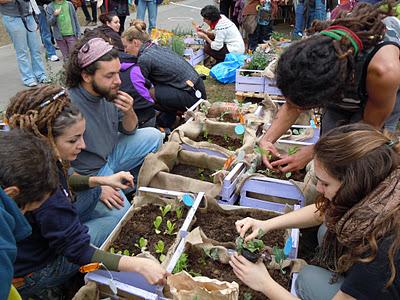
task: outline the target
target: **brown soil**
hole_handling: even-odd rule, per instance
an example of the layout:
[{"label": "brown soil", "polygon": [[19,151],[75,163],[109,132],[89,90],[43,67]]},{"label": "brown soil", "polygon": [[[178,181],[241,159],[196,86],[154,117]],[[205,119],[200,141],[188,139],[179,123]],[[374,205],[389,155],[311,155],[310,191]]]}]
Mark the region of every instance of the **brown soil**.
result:
[{"label": "brown soil", "polygon": [[[207,277],[229,282],[236,281],[239,285],[239,299],[244,299],[244,294],[250,293],[252,296],[251,300],[261,299],[259,300],[264,300],[267,298],[261,293],[253,290],[241,282],[234,273],[230,265],[222,263],[218,261],[214,261],[210,258],[205,255],[203,250],[192,247],[186,252],[188,255],[188,265],[187,269],[191,272],[195,272]],[[290,286],[290,272],[288,271],[284,275],[278,270],[268,270],[273,279],[285,288],[289,290]]]},{"label": "brown soil", "polygon": [[239,139],[233,139],[229,137],[225,137],[217,135],[208,134],[205,138],[204,135],[199,135],[195,141],[197,142],[206,141],[220,146],[231,151],[234,151],[242,147],[242,141]]},{"label": "brown soil", "polygon": [[[217,120],[221,122],[236,123],[240,123],[239,117],[236,117],[237,113],[227,113],[222,116],[222,118],[220,117],[216,119],[219,119]],[[210,116],[208,115],[206,116],[210,118],[212,116]]]},{"label": "brown soil", "polygon": [[[267,166],[263,165],[263,164],[258,167],[257,166],[256,172],[267,176],[272,178],[284,180],[293,180],[303,182],[305,177],[306,173],[305,169],[300,170],[291,172],[291,176],[287,177],[286,178],[286,173],[280,172],[279,170],[275,171],[270,170],[265,167]],[[268,174],[266,174],[266,171],[268,171]],[[263,172],[258,172],[261,171]]]},{"label": "brown soil", "polygon": [[173,223],[176,223],[174,232],[177,233],[184,221],[187,213],[186,207],[185,206],[183,216],[181,219],[177,220],[175,212],[171,211],[165,216],[160,227],[161,232],[160,234],[156,234],[154,229],[153,222],[158,215],[162,215],[159,206],[153,205],[142,206],[142,209],[134,213],[131,218],[123,227],[118,237],[111,246],[115,252],[128,250],[130,254],[136,255],[140,253],[140,249],[134,245],[138,244],[141,237],[143,237],[148,240],[147,250],[153,255],[158,258],[160,256],[155,251],[154,246],[159,240],[163,240],[165,247],[164,254],[166,254],[168,250],[172,245],[176,239],[176,234],[170,235],[164,233],[166,230],[166,221],[169,220]]},{"label": "brown soil", "polygon": [[[239,212],[235,211],[219,212],[214,212],[210,211],[202,214],[199,210],[196,214],[196,221],[193,228],[200,226],[207,237],[222,242],[230,242],[234,243],[238,235],[235,225],[235,221],[248,217],[265,220],[276,216],[276,214],[267,212]],[[251,293],[253,299],[265,299],[264,295],[256,292],[240,282],[240,281],[233,272],[230,266],[219,262],[213,261],[201,252],[192,247],[187,253],[189,257],[189,262],[188,271],[199,273],[203,276],[231,282],[234,281],[238,282],[240,286],[239,290],[240,292],[239,299],[243,299],[244,293]],[[284,246],[284,230],[268,232],[262,239],[267,246],[277,246],[281,248]],[[289,272],[283,274],[278,270],[269,271],[273,278],[284,287],[289,289],[290,277]]]},{"label": "brown soil", "polygon": [[213,176],[211,176],[215,171],[208,169],[199,168],[197,167],[183,164],[179,164],[174,166],[170,173],[187,177],[204,181],[213,183]]}]

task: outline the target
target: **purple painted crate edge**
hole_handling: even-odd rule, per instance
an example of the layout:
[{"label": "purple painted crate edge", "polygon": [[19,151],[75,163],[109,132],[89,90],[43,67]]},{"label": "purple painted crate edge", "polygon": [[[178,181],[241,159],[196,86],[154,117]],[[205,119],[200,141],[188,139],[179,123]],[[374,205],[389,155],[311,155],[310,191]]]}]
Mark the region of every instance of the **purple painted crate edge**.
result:
[{"label": "purple painted crate edge", "polygon": [[191,146],[187,144],[181,144],[182,149],[189,151],[196,152],[203,152],[208,154],[209,155],[223,158],[227,158],[228,157],[224,154],[217,151],[212,150],[204,148],[196,148]]},{"label": "purple painted crate edge", "polygon": [[276,82],[274,79],[266,78],[265,77],[264,93],[272,94],[277,95],[282,95],[282,93],[280,89],[276,86]]},{"label": "purple painted crate edge", "polygon": [[240,196],[236,194],[232,194],[230,198],[222,198],[217,201],[219,204],[223,204],[234,205],[238,199],[239,197]]},{"label": "purple painted crate edge", "polygon": [[235,85],[235,91],[246,92],[256,92],[263,93],[264,91],[264,87],[263,85],[251,84],[236,82]]}]

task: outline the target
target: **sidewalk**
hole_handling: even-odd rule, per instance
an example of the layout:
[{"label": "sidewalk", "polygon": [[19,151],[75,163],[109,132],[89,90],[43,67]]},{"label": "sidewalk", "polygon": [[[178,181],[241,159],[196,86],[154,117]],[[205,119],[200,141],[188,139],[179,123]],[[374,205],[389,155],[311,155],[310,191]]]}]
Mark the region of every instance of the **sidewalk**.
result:
[{"label": "sidewalk", "polygon": [[[192,21],[198,23],[202,23],[202,18],[200,15],[200,9],[206,5],[215,3],[211,0],[186,0],[173,4],[173,3],[163,6],[159,6],[158,12],[157,25],[159,28],[170,29],[176,28],[178,26],[184,30],[192,28]],[[0,111],[5,109],[9,101],[10,97],[14,96],[19,91],[25,88],[20,79],[14,50],[12,44],[0,47]],[[62,61],[58,62],[48,62],[47,65],[51,67],[52,71],[55,73],[62,68]],[[129,24],[129,20],[136,18],[135,14],[132,14],[128,19],[126,24]],[[42,51],[44,56],[45,52],[43,47]],[[38,34],[38,39],[40,38]]]}]

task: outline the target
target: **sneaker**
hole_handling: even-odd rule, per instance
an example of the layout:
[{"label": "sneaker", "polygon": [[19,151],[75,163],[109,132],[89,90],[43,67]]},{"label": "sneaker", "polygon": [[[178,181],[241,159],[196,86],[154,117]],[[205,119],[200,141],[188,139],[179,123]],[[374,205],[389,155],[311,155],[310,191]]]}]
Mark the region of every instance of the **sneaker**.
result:
[{"label": "sneaker", "polygon": [[49,58],[50,61],[55,62],[60,60],[58,56],[56,55],[51,55]]},{"label": "sneaker", "polygon": [[85,26],[91,26],[89,25],[93,22],[89,20],[90,21],[86,21]]},{"label": "sneaker", "polygon": [[33,82],[32,82],[25,84],[24,85],[28,87],[35,87],[39,84],[35,81]]},{"label": "sneaker", "polygon": [[48,84],[52,83],[51,79],[50,79],[46,77],[38,81],[43,84]]},{"label": "sneaker", "polygon": [[94,22],[90,22],[89,26],[97,26],[97,22],[93,21]]}]

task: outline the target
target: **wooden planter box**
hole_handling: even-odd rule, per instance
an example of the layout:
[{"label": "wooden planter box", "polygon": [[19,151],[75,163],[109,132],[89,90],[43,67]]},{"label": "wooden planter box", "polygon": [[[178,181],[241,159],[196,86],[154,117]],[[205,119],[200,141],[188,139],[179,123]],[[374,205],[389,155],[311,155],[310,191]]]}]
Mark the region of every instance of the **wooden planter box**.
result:
[{"label": "wooden planter box", "polygon": [[[131,298],[131,296],[137,296],[141,299],[159,299],[163,296],[162,287],[149,284],[141,274],[133,272],[116,272],[112,271],[113,283],[118,288],[118,296]],[[173,249],[167,249],[168,253],[173,253],[168,262],[164,260],[163,264],[168,272],[172,272],[180,255],[175,254],[179,248],[184,246],[182,238],[188,231],[196,211],[200,203],[203,199],[205,193],[198,193],[192,207],[189,210],[183,224],[178,233],[175,244],[172,245]],[[134,211],[138,207],[133,205],[127,212],[117,225],[110,235],[100,248],[105,251],[107,251],[122,230],[122,228],[131,217]],[[85,281],[94,281],[103,289],[110,290],[110,276],[107,271],[100,270],[87,274],[85,277]],[[180,197],[185,193],[143,187],[138,190],[142,193],[150,193],[154,196],[159,195],[163,197],[174,198]],[[153,220],[149,220],[149,222],[153,222]]]},{"label": "wooden planter box", "polygon": [[195,51],[191,48],[187,48],[186,50],[185,48],[184,56],[187,61],[193,66],[194,66],[203,62],[205,58],[205,53],[203,48],[200,49]]},{"label": "wooden planter box", "polygon": [[250,92],[267,93],[273,95],[282,95],[280,89],[276,87],[276,81],[260,75],[264,71],[258,70],[237,69],[236,72],[236,79],[235,90],[241,92]]}]

